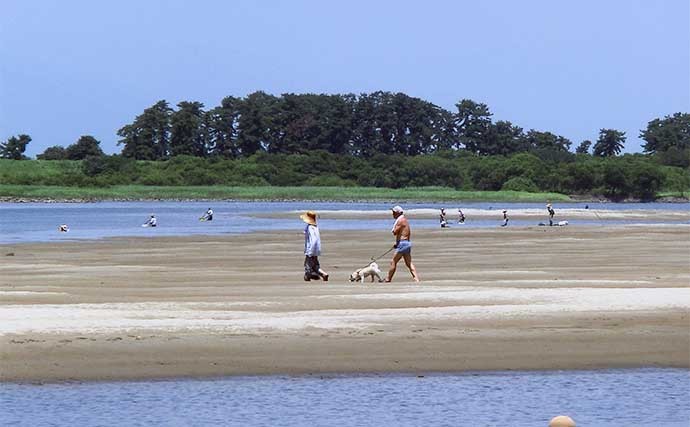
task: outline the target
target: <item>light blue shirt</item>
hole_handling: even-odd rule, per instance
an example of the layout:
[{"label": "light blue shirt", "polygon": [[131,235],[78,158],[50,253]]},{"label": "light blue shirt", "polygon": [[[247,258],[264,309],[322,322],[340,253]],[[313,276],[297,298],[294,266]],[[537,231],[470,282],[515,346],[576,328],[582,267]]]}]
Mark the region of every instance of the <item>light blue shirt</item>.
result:
[{"label": "light blue shirt", "polygon": [[307,256],[320,256],[321,250],[320,234],[317,226],[307,225],[304,230],[305,238],[305,243],[304,254]]}]

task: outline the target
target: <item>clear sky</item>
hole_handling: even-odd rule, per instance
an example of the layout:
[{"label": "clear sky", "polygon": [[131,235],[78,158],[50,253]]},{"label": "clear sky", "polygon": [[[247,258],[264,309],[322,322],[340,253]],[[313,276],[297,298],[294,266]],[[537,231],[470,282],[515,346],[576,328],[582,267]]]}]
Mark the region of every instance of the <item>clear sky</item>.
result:
[{"label": "clear sky", "polygon": [[454,111],[454,104],[464,97],[488,104],[497,120],[508,120],[524,128],[555,132],[577,143],[584,139],[596,140],[599,128],[613,128],[627,132],[626,152],[640,151],[639,132],[651,119],[690,109],[690,0],[569,0],[376,1],[142,0],[2,0],[0,14],[0,140],[25,132],[33,138],[25,154],[35,156],[51,145],[69,145],[86,133],[97,137],[106,153],[120,152],[116,131],[158,100],[165,99],[174,105],[183,100],[203,102],[208,109],[218,105],[225,95],[244,96],[259,89],[271,93],[359,93],[379,90],[408,93]]}]

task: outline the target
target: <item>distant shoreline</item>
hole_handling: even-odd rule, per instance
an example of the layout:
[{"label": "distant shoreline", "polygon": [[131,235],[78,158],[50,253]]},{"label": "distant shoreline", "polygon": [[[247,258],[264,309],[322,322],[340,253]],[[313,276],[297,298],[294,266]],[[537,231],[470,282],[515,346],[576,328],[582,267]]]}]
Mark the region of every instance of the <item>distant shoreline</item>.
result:
[{"label": "distant shoreline", "polygon": [[[0,203],[72,203],[153,201],[192,202],[217,201],[278,202],[294,201],[315,202],[370,202],[395,203],[454,202],[581,203],[643,202],[633,198],[617,201],[594,195],[567,195],[559,193],[534,193],[519,191],[469,191],[443,187],[414,187],[402,188],[327,186],[166,186],[124,185],[105,187],[82,187],[31,185],[0,185]],[[675,196],[668,193],[660,193],[655,202],[688,203],[688,198]]]},{"label": "distant shoreline", "polygon": [[[522,200],[472,199],[456,200],[439,199],[435,200],[423,199],[363,198],[359,199],[326,199],[318,198],[312,199],[302,198],[185,198],[74,198],[28,197],[0,197],[0,204],[7,203],[43,203],[47,204],[62,203],[89,203],[112,202],[210,202],[214,201],[229,202],[318,202],[327,203],[332,202],[355,203],[391,203],[396,202],[407,203],[442,202],[491,202],[522,203],[536,203],[540,201]],[[664,197],[651,201],[644,201],[636,199],[628,199],[621,201],[615,201],[593,197],[574,200],[559,200],[558,203],[568,204],[587,203],[673,203],[681,204],[690,203],[690,199],[677,197]]]}]

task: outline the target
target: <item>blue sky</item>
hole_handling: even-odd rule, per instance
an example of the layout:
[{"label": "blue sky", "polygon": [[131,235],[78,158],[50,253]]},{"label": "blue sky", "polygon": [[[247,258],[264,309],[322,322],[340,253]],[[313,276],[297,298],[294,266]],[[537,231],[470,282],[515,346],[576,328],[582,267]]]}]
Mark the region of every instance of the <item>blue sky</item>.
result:
[{"label": "blue sky", "polygon": [[79,0],[3,0],[0,16],[0,141],[23,132],[33,136],[26,153],[32,157],[53,145],[69,145],[86,133],[97,137],[106,153],[119,152],[116,131],[160,98],[175,104],[183,100],[200,101],[212,109],[227,95],[244,96],[258,89],[273,93],[358,93],[382,90],[407,93],[452,110],[459,99],[468,98],[489,104],[496,120],[509,120],[525,129],[547,130],[568,137],[577,145],[582,139],[596,139],[599,128],[613,128],[627,132],[626,152],[640,151],[639,131],[652,119],[680,111],[690,112],[690,2],[686,0],[644,1],[639,0],[411,1],[237,1],[122,0],[107,2]]}]

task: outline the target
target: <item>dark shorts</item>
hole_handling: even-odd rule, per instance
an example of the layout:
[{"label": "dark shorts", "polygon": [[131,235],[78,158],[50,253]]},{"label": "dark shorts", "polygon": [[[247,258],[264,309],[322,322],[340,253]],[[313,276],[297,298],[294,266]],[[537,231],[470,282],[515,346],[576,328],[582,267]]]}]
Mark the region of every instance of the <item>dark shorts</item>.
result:
[{"label": "dark shorts", "polygon": [[314,277],[319,278],[318,272],[320,269],[320,264],[317,256],[305,256],[304,264],[305,274],[311,277],[316,276]]},{"label": "dark shorts", "polygon": [[411,250],[412,246],[411,242],[408,240],[402,240],[397,243],[396,253],[405,254],[411,254]]}]

